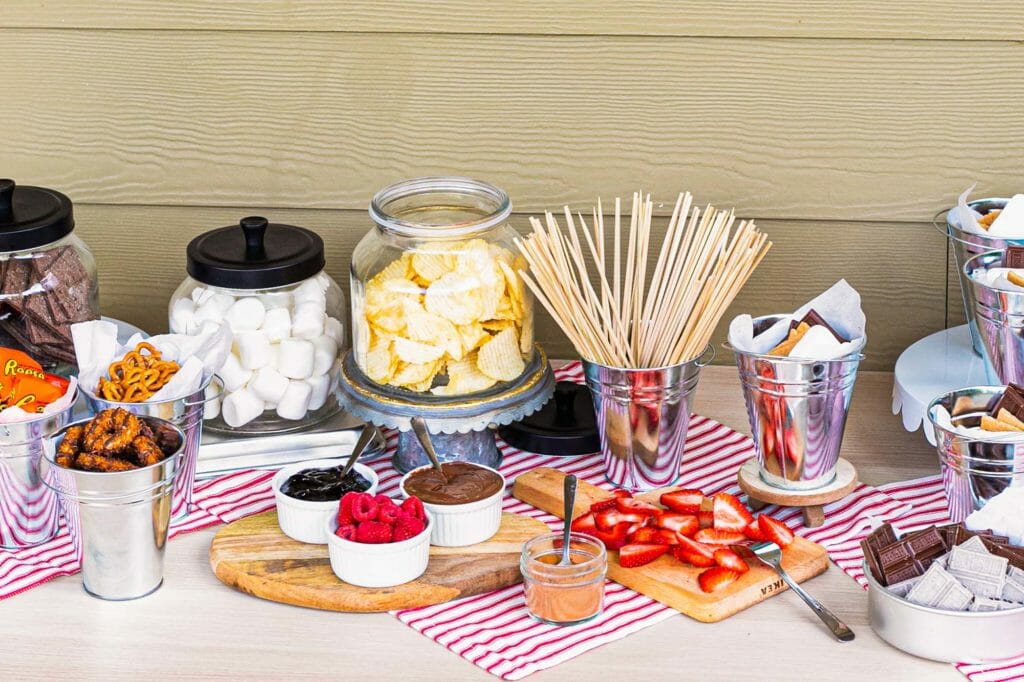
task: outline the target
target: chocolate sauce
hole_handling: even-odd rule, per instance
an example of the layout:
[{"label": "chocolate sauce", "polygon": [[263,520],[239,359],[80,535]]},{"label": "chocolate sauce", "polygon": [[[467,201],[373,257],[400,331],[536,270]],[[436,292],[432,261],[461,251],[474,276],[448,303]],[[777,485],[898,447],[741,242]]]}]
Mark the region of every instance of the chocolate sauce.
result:
[{"label": "chocolate sauce", "polygon": [[432,467],[422,469],[410,475],[404,484],[406,493],[420,498],[423,502],[442,505],[455,504],[463,504],[488,498],[503,488],[503,480],[499,475],[483,467],[467,462],[445,462],[440,465],[448,480],[443,480],[439,473]]},{"label": "chocolate sauce", "polygon": [[361,492],[367,490],[371,487],[371,482],[354,470],[350,471],[344,478],[339,477],[344,465],[325,469],[312,468],[303,470],[289,477],[281,487],[281,492],[287,496],[306,501],[338,501],[346,492]]}]

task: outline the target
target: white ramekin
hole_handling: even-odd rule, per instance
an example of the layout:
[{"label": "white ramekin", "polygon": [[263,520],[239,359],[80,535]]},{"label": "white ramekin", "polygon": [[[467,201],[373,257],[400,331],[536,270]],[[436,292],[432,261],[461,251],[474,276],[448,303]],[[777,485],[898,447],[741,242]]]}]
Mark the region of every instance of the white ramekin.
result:
[{"label": "white ramekin", "polygon": [[[501,524],[502,508],[502,501],[505,491],[506,480],[497,470],[478,464],[473,464],[498,474],[502,481],[502,486],[495,494],[481,500],[469,503],[445,505],[423,502],[424,508],[431,514],[433,521],[433,530],[431,536],[431,544],[436,546],[457,547],[472,545],[488,540],[496,534]],[[405,488],[405,483],[412,474],[423,469],[429,469],[431,464],[410,471],[401,479],[400,489],[404,498],[410,497]]]},{"label": "white ramekin", "polygon": [[[339,501],[310,501],[293,498],[281,492],[281,487],[290,476],[306,469],[335,467],[344,464],[337,459],[320,459],[300,462],[282,468],[273,478],[271,483],[275,496],[279,527],[288,537],[301,542],[313,544],[326,544],[327,539],[324,533],[324,524],[326,519],[337,516]],[[352,469],[371,482],[370,488],[364,492],[375,494],[378,486],[378,476],[371,468],[357,462]]]},{"label": "white ramekin", "polygon": [[361,587],[390,587],[413,581],[425,572],[429,559],[431,529],[433,522],[428,512],[427,526],[422,533],[403,541],[377,544],[358,543],[335,536],[338,525],[336,515],[329,518],[321,527],[327,541],[331,568],[335,575],[344,582]]}]

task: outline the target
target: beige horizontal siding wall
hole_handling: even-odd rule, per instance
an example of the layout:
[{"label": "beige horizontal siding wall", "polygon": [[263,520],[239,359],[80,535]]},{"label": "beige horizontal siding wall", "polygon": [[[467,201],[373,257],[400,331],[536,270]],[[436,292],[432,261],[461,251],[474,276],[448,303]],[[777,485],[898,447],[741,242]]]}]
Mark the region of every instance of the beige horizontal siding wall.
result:
[{"label": "beige horizontal siding wall", "polygon": [[[0,176],[62,189],[76,200],[80,232],[99,255],[103,311],[157,331],[165,327],[166,300],[184,274],[184,246],[193,235],[253,213],[314,228],[326,237],[330,272],[345,284],[350,250],[370,225],[364,210],[375,189],[405,177],[442,173],[471,174],[506,188],[514,199],[520,228],[528,214],[567,203],[579,208],[641,187],[669,203],[680,189],[758,220],[777,245],[732,310],[762,313],[790,310],[842,276],[861,290],[869,320],[868,366],[887,369],[907,344],[944,326],[960,304],[948,280],[946,244],[930,225],[931,216],[974,181],[980,195],[1006,195],[1024,188],[1024,80],[1024,6],[1016,2],[671,2],[664,0],[539,2],[256,0],[131,0],[111,4],[71,0],[4,0],[0,16],[0,63],[5,64],[0,109]],[[541,320],[539,337],[556,357],[572,351],[550,320]]]}]

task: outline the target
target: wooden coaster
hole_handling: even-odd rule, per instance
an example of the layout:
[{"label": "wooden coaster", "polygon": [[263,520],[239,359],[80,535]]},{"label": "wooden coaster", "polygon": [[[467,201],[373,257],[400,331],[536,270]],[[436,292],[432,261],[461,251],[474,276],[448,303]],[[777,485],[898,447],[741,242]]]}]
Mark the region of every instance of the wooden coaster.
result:
[{"label": "wooden coaster", "polygon": [[816,528],[824,523],[823,505],[842,499],[854,490],[858,484],[857,472],[853,465],[841,457],[837,464],[836,477],[830,485],[810,490],[787,490],[770,485],[760,477],[758,461],[754,458],[745,463],[739,470],[737,478],[738,486],[749,496],[749,506],[756,511],[770,504],[803,508],[804,525],[810,528]]}]

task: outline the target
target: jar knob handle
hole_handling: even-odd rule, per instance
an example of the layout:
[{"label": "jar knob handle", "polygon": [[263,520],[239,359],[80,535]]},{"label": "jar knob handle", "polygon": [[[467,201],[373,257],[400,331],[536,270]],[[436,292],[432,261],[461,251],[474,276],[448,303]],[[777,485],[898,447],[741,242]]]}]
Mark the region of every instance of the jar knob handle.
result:
[{"label": "jar knob handle", "polygon": [[0,179],[0,218],[6,218],[10,216],[13,211],[13,196],[15,188],[15,181],[11,179]]},{"label": "jar knob handle", "polygon": [[267,219],[262,217],[247,217],[240,220],[240,225],[244,233],[246,244],[246,256],[250,259],[263,259],[265,256],[264,245],[264,238],[268,223]]}]

